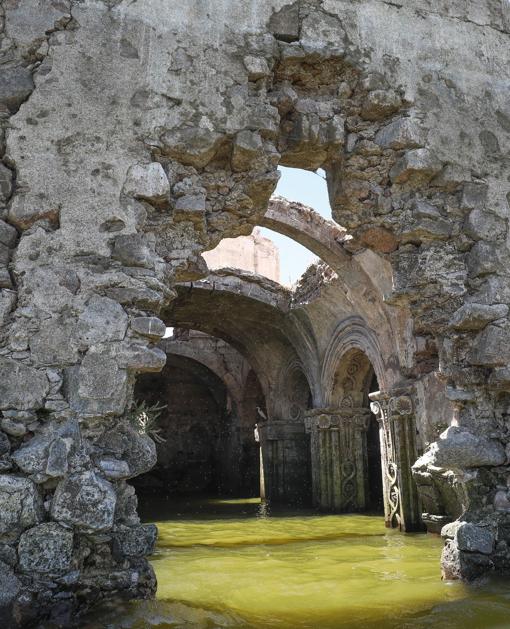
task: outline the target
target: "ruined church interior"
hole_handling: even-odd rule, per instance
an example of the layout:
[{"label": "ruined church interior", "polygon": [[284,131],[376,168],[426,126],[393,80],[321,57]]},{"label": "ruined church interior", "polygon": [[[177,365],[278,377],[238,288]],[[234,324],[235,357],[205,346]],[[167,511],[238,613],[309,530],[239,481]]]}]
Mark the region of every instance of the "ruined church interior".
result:
[{"label": "ruined church interior", "polygon": [[504,0],[91,0],[0,0],[0,629],[431,629],[501,629],[509,626],[510,532],[510,1]]}]

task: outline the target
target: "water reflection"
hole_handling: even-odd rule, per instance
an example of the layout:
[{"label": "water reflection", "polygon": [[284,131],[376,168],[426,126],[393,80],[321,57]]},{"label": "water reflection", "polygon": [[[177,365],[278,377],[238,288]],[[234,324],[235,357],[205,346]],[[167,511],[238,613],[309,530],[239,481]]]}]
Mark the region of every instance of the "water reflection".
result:
[{"label": "water reflection", "polygon": [[441,540],[427,535],[404,535],[385,529],[381,517],[359,515],[319,516],[315,513],[271,512],[256,499],[243,500],[206,500],[177,503],[173,500],[147,506],[144,517],[157,519],[160,532],[158,551],[153,560],[159,583],[158,600],[104,608],[81,626],[88,629],[109,628],[129,629],[193,627],[199,629],[228,628],[279,629],[319,628],[330,629],[425,629],[431,627],[443,629],[496,629],[509,627],[510,597],[506,583],[491,582],[477,588],[469,588],[459,583],[443,583],[438,576]]}]

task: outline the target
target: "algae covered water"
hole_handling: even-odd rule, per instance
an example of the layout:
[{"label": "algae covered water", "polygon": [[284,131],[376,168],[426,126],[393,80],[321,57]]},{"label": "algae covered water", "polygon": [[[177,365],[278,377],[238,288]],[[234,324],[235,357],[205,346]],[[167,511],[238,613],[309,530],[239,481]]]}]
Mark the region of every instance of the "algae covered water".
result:
[{"label": "algae covered water", "polygon": [[205,500],[182,503],[162,500],[154,512],[146,511],[144,520],[157,522],[159,530],[158,549],[152,560],[158,579],[158,600],[111,605],[96,612],[83,626],[89,629],[197,628],[312,629],[366,629],[508,629],[510,625],[510,588],[508,583],[489,582],[477,587],[442,582],[439,575],[440,539],[426,534],[404,535],[384,528],[382,517],[359,515],[319,515],[312,513],[268,512],[259,499],[243,500]]}]

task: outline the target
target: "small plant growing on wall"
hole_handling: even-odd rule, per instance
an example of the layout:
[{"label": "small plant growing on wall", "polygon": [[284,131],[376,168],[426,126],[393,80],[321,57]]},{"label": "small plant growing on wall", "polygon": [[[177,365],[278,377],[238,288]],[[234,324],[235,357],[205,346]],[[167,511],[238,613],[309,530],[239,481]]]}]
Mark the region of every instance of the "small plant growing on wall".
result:
[{"label": "small plant growing on wall", "polygon": [[127,415],[128,420],[140,434],[146,435],[153,439],[156,443],[164,443],[167,441],[161,435],[161,428],[158,427],[157,423],[162,411],[166,408],[166,405],[162,405],[158,403],[149,406],[146,401],[138,401],[134,400],[132,405]]}]

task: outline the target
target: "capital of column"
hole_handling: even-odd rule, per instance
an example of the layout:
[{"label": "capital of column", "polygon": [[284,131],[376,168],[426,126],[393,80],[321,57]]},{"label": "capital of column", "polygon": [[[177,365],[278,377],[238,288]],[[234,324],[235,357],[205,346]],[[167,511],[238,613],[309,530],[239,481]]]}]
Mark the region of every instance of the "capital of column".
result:
[{"label": "capital of column", "polygon": [[335,429],[348,426],[356,430],[367,430],[370,417],[370,412],[367,408],[361,407],[341,408],[330,407],[326,408],[321,408],[311,409],[306,412],[305,419],[305,426],[308,432],[314,429],[322,430]]},{"label": "capital of column", "polygon": [[414,408],[412,391],[408,390],[397,389],[389,392],[379,392],[370,393],[369,397],[371,401],[370,406],[370,410],[376,417],[379,422],[401,420],[414,414]]}]

